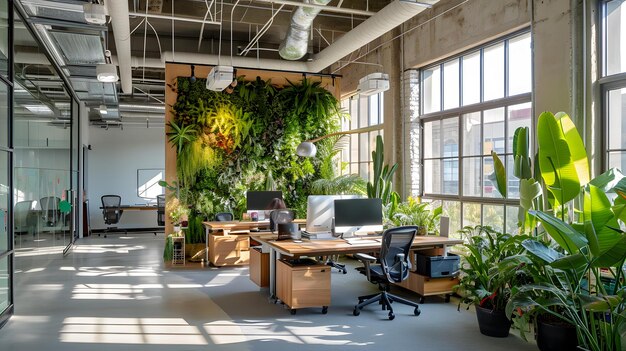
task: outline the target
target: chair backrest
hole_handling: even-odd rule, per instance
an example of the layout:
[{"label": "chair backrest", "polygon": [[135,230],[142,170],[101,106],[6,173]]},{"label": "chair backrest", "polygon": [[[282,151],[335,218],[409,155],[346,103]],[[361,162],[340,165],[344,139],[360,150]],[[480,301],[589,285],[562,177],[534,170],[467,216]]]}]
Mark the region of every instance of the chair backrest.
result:
[{"label": "chair backrest", "polygon": [[270,214],[270,230],[273,232],[278,232],[278,240],[290,239],[293,229],[292,223],[295,218],[295,213],[293,210],[285,209],[279,209],[273,210]]},{"label": "chair backrest", "polygon": [[40,199],[40,206],[42,210],[42,216],[47,225],[51,225],[52,226],[56,224],[60,217],[60,213],[59,208],[60,198],[52,196],[48,197],[44,197]]},{"label": "chair backrest", "polygon": [[219,222],[228,221],[233,221],[234,217],[234,216],[232,213],[228,212],[220,212],[215,215],[215,221],[221,221]]},{"label": "chair backrest", "polygon": [[121,208],[121,197],[118,195],[103,195],[101,199],[103,210],[103,215],[105,224],[114,224],[118,223],[122,213]]},{"label": "chair backrest", "polygon": [[[388,277],[394,282],[399,282],[407,278],[409,273],[409,252],[417,232],[418,226],[404,226],[387,229],[383,234],[381,246],[380,258],[381,264],[385,270],[389,272]],[[404,259],[401,261],[397,261],[398,254],[403,254]]]},{"label": "chair backrest", "polygon": [[165,195],[157,195],[157,225],[160,226],[164,226],[165,224]]},{"label": "chair backrest", "polygon": [[450,222],[450,218],[445,216],[441,216],[440,219],[440,230],[439,235],[442,237],[449,237],[449,230]]}]

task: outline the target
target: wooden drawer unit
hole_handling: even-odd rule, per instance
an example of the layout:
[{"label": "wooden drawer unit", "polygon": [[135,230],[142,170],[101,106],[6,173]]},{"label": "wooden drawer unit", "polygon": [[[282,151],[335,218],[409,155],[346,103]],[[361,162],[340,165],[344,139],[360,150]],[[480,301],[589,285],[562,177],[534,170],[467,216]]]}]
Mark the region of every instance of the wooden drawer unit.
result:
[{"label": "wooden drawer unit", "polygon": [[453,293],[452,288],[459,283],[459,277],[453,277],[433,278],[421,275],[415,272],[410,272],[408,279],[396,284],[398,285],[422,295],[422,301],[423,303],[423,297],[435,295],[446,295],[446,302],[449,301],[449,295]]},{"label": "wooden drawer unit", "polygon": [[256,248],[250,249],[249,272],[250,279],[256,284],[260,287],[269,287],[269,253],[262,253],[260,249]]},{"label": "wooden drawer unit", "polygon": [[240,265],[246,265],[249,261],[249,237],[247,234],[237,235],[231,235],[209,234],[209,262],[215,266]]},{"label": "wooden drawer unit", "polygon": [[322,313],[326,313],[327,309],[330,304],[330,267],[322,264],[306,265],[293,265],[288,262],[282,260],[277,262],[276,269],[277,298],[279,299],[291,309],[291,313],[295,315],[295,310],[299,308],[316,307],[322,307]]}]

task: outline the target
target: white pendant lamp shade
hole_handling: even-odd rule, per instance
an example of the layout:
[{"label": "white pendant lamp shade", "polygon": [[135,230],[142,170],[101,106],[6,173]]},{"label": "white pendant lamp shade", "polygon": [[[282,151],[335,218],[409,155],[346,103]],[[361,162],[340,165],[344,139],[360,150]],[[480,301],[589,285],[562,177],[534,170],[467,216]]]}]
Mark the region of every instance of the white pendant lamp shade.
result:
[{"label": "white pendant lamp shade", "polygon": [[297,155],[303,157],[313,157],[316,155],[317,149],[316,147],[312,142],[308,141],[304,141],[297,146],[296,153]]},{"label": "white pendant lamp shade", "polygon": [[97,80],[101,82],[117,82],[119,78],[117,73],[117,69],[116,65],[112,64],[98,64],[96,67],[97,76]]}]

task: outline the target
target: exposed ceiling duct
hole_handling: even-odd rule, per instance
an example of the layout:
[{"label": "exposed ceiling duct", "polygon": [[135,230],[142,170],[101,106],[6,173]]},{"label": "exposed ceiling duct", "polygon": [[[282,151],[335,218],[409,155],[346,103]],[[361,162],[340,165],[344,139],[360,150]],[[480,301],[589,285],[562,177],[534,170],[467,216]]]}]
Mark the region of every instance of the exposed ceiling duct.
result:
[{"label": "exposed ceiling duct", "polygon": [[[305,56],[307,52],[309,41],[309,34],[313,21],[322,8],[302,6],[295,9],[292,16],[290,25],[285,38],[281,43],[279,49],[279,53],[282,58],[286,60],[298,60]],[[318,5],[326,5],[332,0],[304,0],[305,4],[310,3]]]},{"label": "exposed ceiling duct", "polygon": [[[261,59],[242,57],[233,57],[232,65],[236,67],[303,72],[318,73],[343,58],[408,20],[439,1],[431,0],[427,2],[418,2],[406,0],[395,0],[371,17],[337,40],[314,56],[312,61],[308,62],[298,61],[288,61],[268,59]],[[193,53],[169,52],[164,52],[161,57],[163,62],[198,63],[215,66],[218,62],[219,56]]]},{"label": "exposed ceiling duct", "polygon": [[111,24],[115,38],[115,44],[117,52],[117,56],[119,65],[121,89],[125,93],[132,93],[132,79],[131,56],[131,42],[129,16],[128,5],[128,1],[107,1],[108,12],[111,18]]}]

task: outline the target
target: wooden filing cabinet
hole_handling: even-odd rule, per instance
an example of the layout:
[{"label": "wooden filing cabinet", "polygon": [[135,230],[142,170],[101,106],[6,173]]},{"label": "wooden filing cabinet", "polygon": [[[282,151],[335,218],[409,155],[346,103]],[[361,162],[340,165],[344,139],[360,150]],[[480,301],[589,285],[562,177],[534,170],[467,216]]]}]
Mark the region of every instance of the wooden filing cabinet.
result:
[{"label": "wooden filing cabinet", "polygon": [[265,253],[261,252],[260,248],[250,248],[249,274],[251,280],[260,287],[269,287],[269,253]]},{"label": "wooden filing cabinet", "polygon": [[209,261],[212,265],[217,266],[242,265],[247,265],[249,262],[250,251],[249,253],[249,237],[247,233],[245,234],[231,234],[227,235],[219,234],[209,234]]},{"label": "wooden filing cabinet", "polygon": [[330,291],[330,267],[322,264],[306,265],[294,265],[286,261],[281,260],[277,262],[276,269],[277,298],[279,299],[290,308],[292,315],[298,308],[317,307],[322,307],[322,313],[326,313],[329,305],[331,296]]}]

